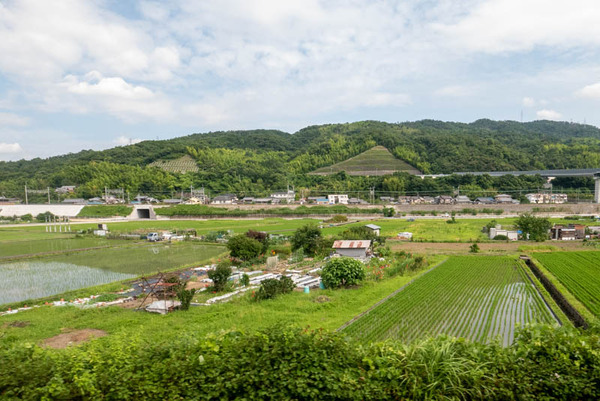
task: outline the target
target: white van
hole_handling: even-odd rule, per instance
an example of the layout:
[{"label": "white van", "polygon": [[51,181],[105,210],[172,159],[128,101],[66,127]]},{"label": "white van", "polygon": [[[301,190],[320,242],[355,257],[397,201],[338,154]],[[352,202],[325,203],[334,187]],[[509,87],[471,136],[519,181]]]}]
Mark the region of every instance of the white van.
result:
[{"label": "white van", "polygon": [[160,240],[161,238],[157,232],[152,232],[147,234],[147,240],[151,242],[161,241]]}]

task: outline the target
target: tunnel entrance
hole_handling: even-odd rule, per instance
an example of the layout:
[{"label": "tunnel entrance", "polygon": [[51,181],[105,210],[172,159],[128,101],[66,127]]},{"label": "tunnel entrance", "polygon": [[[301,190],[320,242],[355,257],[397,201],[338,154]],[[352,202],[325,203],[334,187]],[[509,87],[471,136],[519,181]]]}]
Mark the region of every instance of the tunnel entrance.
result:
[{"label": "tunnel entrance", "polygon": [[138,208],[137,211],[137,217],[140,219],[150,219],[151,217],[150,213],[150,209],[146,209]]}]

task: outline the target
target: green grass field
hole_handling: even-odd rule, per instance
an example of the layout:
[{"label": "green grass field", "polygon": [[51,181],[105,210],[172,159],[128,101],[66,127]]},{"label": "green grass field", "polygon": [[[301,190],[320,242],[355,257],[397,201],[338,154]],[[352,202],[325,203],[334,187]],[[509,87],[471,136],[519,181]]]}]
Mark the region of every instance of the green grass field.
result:
[{"label": "green grass field", "polygon": [[564,285],[570,293],[574,295],[583,305],[597,317],[600,317],[600,251],[590,251],[588,252],[567,252],[537,253],[533,256]]},{"label": "green grass field", "polygon": [[410,341],[428,335],[445,334],[458,337],[462,337],[475,341],[486,342],[499,337],[505,346],[511,344],[514,339],[514,330],[517,325],[533,323],[556,323],[554,319],[536,290],[526,277],[519,263],[515,258],[500,256],[464,256],[450,258],[432,271],[422,276],[413,283],[345,328],[344,332],[358,341],[366,343],[391,339]]},{"label": "green grass field", "polygon": [[49,236],[45,239],[40,239],[25,241],[5,241],[0,248],[0,259],[5,258],[12,258],[22,256],[29,256],[47,253],[57,253],[67,251],[73,251],[81,249],[85,249],[95,247],[111,247],[130,244],[133,241],[107,239],[105,238],[99,238],[70,236],[72,238],[57,238]]},{"label": "green grass field", "polygon": [[[411,280],[415,276],[398,276],[379,282],[367,282],[359,288],[347,290],[314,290],[309,294],[295,292],[281,296],[275,299],[258,302],[252,301],[249,294],[228,303],[213,305],[209,307],[193,307],[187,312],[175,312],[165,316],[137,312],[116,307],[83,310],[72,307],[49,307],[44,306],[13,315],[7,315],[0,318],[0,334],[0,346],[7,346],[12,343],[21,342],[38,342],[43,339],[59,334],[66,327],[71,329],[94,328],[107,331],[111,336],[119,336],[125,338],[136,336],[163,342],[175,338],[188,337],[199,338],[211,333],[230,329],[250,332],[279,325],[287,325],[334,330],[354,316],[364,311],[380,300]],[[9,324],[14,321],[26,321],[30,324],[26,327],[14,327]],[[326,302],[317,302],[317,297],[323,295],[327,297]]]},{"label": "green grass field", "polygon": [[407,163],[397,158],[389,152],[389,150],[382,146],[376,146],[356,156],[331,166],[319,168],[309,174],[324,175],[345,171],[348,175],[379,175],[390,174],[394,172],[407,172],[413,174],[421,174],[421,172]]}]

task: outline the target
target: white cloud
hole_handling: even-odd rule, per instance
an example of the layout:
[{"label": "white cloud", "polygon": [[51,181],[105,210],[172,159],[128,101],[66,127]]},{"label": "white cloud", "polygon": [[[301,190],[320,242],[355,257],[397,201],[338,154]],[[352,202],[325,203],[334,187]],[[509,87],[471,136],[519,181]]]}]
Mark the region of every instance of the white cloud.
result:
[{"label": "white cloud", "polygon": [[23,149],[19,143],[0,143],[0,154],[14,154],[23,152]]},{"label": "white cloud", "polygon": [[522,105],[525,107],[534,107],[536,103],[534,98],[530,97],[524,97],[522,100]]},{"label": "white cloud", "polygon": [[120,136],[114,140],[113,141],[114,144],[118,146],[124,146],[138,143],[142,141],[143,141],[143,139],[137,138],[129,138],[125,136]]},{"label": "white cloud", "polygon": [[600,83],[596,83],[594,84],[588,85],[583,88],[576,93],[579,96],[584,98],[599,99],[600,99]]},{"label": "white cloud", "polygon": [[562,114],[556,111],[547,109],[543,109],[536,112],[536,114],[537,118],[543,120],[561,120],[562,118]]},{"label": "white cloud", "polygon": [[464,86],[458,85],[453,85],[449,86],[446,86],[436,90],[434,93],[435,96],[440,97],[463,97],[471,95],[474,91],[472,89]]},{"label": "white cloud", "polygon": [[80,81],[75,77],[71,75],[65,77],[64,82],[69,92],[82,95],[96,95],[130,99],[145,99],[152,98],[154,95],[151,90],[141,86],[135,86],[128,83],[121,77],[114,77],[104,78],[98,71],[93,71],[85,75],[88,81]]},{"label": "white cloud", "polygon": [[30,120],[28,118],[17,115],[12,113],[0,112],[0,126],[26,126],[30,124]]},{"label": "white cloud", "polygon": [[449,42],[455,47],[464,50],[490,53],[517,52],[530,50],[537,46],[558,47],[568,48],[586,46],[596,46],[600,44],[600,25],[596,23],[600,17],[600,8],[595,0],[548,1],[544,0],[487,0],[475,5],[467,16],[449,24],[433,24],[434,28],[447,37]]}]

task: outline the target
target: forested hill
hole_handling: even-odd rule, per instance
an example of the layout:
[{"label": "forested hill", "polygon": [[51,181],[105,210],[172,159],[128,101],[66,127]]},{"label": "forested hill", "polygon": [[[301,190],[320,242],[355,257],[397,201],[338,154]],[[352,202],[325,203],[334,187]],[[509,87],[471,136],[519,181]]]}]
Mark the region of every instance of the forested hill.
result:
[{"label": "forested hill", "polygon": [[[336,164],[378,145],[386,147],[393,155],[425,173],[449,173],[459,171],[482,171],[581,168],[600,167],[600,130],[593,126],[560,122],[539,121],[526,123],[503,121],[479,120],[469,124],[425,120],[394,124],[372,121],[306,127],[293,134],[272,130],[234,131],[197,134],[161,141],[145,141],[137,144],[100,151],[85,150],[78,153],[28,161],[0,162],[0,195],[9,196],[22,190],[24,183],[33,188],[57,187],[64,185],[78,185],[81,197],[96,194],[101,187],[123,188],[132,192],[168,192],[182,188],[205,186],[214,192],[229,191],[256,193],[284,188],[289,182],[297,186],[314,187],[331,186],[345,178],[341,172],[335,177],[312,177],[307,174],[318,168]],[[148,165],[159,160],[175,159],[188,154],[198,162],[199,171],[182,174],[163,171]],[[351,186],[361,187],[369,178],[353,177]]]}]

